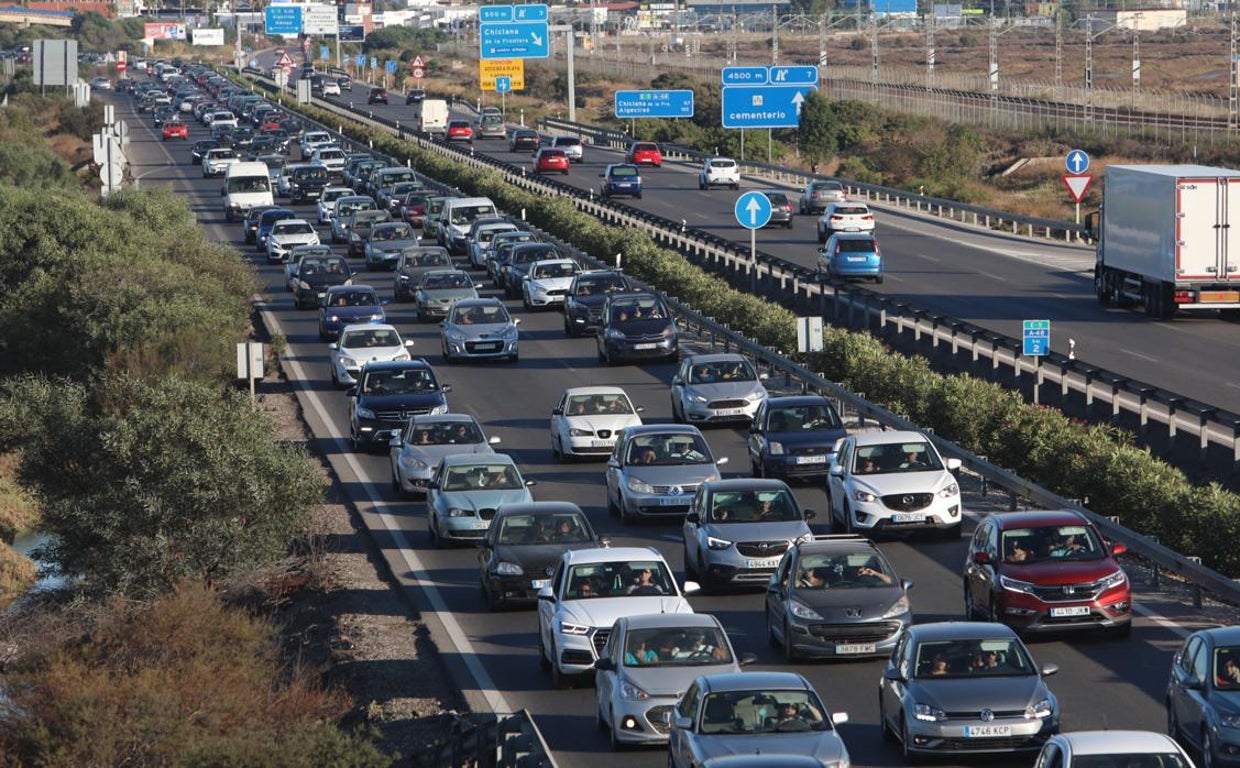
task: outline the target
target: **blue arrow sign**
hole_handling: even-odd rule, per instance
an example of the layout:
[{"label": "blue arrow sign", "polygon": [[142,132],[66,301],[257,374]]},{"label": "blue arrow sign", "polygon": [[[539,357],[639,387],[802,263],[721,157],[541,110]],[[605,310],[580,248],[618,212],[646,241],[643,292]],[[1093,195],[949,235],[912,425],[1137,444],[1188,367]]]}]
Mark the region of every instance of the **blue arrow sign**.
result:
[{"label": "blue arrow sign", "polygon": [[1065,158],[1065,166],[1069,173],[1077,175],[1085,173],[1088,169],[1090,164],[1090,159],[1088,155],[1084,150],[1074,149],[1068,152]]},{"label": "blue arrow sign", "polygon": [[745,67],[726,67],[721,70],[721,82],[723,86],[740,85],[763,85],[768,84],[769,68],[761,66],[749,66]]},{"label": "blue arrow sign", "polygon": [[769,222],[772,214],[772,207],[769,199],[765,194],[755,191],[750,191],[739,196],[735,204],[734,213],[737,222],[744,228],[753,230],[762,228]]},{"label": "blue arrow sign", "polygon": [[1049,320],[1024,320],[1022,324],[1022,351],[1025,356],[1044,356],[1050,353],[1051,330]]},{"label": "blue arrow sign", "polygon": [[511,76],[495,76],[495,90],[499,93],[507,93],[512,91],[512,81]]},{"label": "blue arrow sign", "polygon": [[366,62],[366,56],[363,54],[357,54],[355,58],[355,66],[359,67],[363,67]]},{"label": "blue arrow sign", "polygon": [[694,116],[694,92],[690,90],[622,90],[615,93],[614,111],[615,117],[624,119],[639,118],[690,118]]},{"label": "blue arrow sign", "polygon": [[479,23],[496,22],[508,22],[513,20],[513,7],[508,4],[503,6],[483,6],[479,8]]},{"label": "blue arrow sign", "polygon": [[772,66],[769,71],[769,84],[774,85],[817,85],[819,81],[819,74],[817,66]]},{"label": "blue arrow sign", "polygon": [[265,10],[265,34],[272,35],[299,35],[302,31],[302,7],[298,5],[280,5],[269,5]]},{"label": "blue arrow sign", "polygon": [[800,109],[805,99],[817,87],[808,85],[792,86],[735,86],[722,88],[722,127],[727,128],[795,128],[799,126]]},{"label": "blue arrow sign", "polygon": [[393,60],[386,60],[385,63],[385,71],[388,73],[393,74],[397,72],[398,68],[398,63]]},{"label": "blue arrow sign", "polygon": [[507,23],[480,23],[480,59],[510,59],[547,58],[549,54],[549,24],[545,21],[516,21]]}]

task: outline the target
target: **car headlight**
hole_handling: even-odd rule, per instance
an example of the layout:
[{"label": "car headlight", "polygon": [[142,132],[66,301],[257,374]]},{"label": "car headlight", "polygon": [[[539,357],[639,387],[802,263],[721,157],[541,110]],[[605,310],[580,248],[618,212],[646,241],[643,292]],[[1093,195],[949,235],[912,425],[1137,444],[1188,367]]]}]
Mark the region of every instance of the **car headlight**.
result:
[{"label": "car headlight", "polygon": [[768,450],[771,455],[780,455],[784,454],[784,448],[781,442],[775,441],[770,441],[768,444]]},{"label": "car headlight", "polygon": [[586,635],[589,631],[590,627],[589,626],[577,624],[566,621],[560,621],[560,630],[562,634],[571,635]]},{"label": "car headlight", "polygon": [[339,315],[335,314],[330,314],[327,316],[327,320],[334,323],[340,321]]},{"label": "car headlight", "polygon": [[653,487],[649,484],[636,477],[629,477],[627,480],[627,486],[632,492],[647,494],[653,493]]},{"label": "car headlight", "polygon": [[427,462],[412,456],[402,455],[399,460],[400,465],[407,469],[421,471],[426,470],[429,466]]},{"label": "car headlight", "polygon": [[445,403],[441,403],[431,409],[430,414],[432,415],[436,415],[448,413],[448,405]]},{"label": "car headlight", "polygon": [[515,325],[510,325],[503,330],[502,337],[506,340],[515,340],[518,336],[518,330]]},{"label": "car headlight", "polygon": [[1000,583],[1003,588],[1011,591],[1034,594],[1035,585],[1029,582],[1014,579],[1006,576],[1000,575]]},{"label": "car headlight", "polygon": [[763,400],[768,394],[762,390],[756,390],[744,398],[751,403]]},{"label": "car headlight", "polygon": [[382,313],[375,313],[370,316],[369,319],[375,322],[379,322],[385,319],[385,315]]},{"label": "car headlight", "polygon": [[450,518],[468,517],[473,515],[472,511],[459,508],[449,508],[446,512],[446,516]]},{"label": "car headlight", "polygon": [[1110,589],[1121,585],[1127,582],[1127,578],[1126,574],[1123,570],[1119,570],[1099,580],[1099,586],[1103,589]]},{"label": "car headlight", "polygon": [[620,686],[620,694],[623,699],[631,701],[644,701],[649,698],[649,694],[628,680],[623,680]]},{"label": "car headlight", "polygon": [[815,535],[811,532],[808,532],[798,537],[794,540],[793,544],[798,545],[807,543],[813,541]]},{"label": "car headlight", "polygon": [[664,328],[661,334],[662,338],[667,339],[675,337],[677,332],[675,325],[671,324]]},{"label": "car headlight", "polygon": [[1037,702],[1026,707],[1024,714],[1025,719],[1044,719],[1051,716],[1053,709],[1052,704],[1049,698],[1045,698]]},{"label": "car headlight", "polygon": [[411,359],[409,352],[400,352],[395,355],[392,359],[395,361],[407,361]]},{"label": "car headlight", "polygon": [[446,333],[447,338],[451,341],[460,343],[465,341],[466,337],[462,332],[456,331],[450,331]]},{"label": "car headlight", "polygon": [[952,498],[959,495],[959,488],[957,483],[953,482],[938,491],[938,496],[942,498]]},{"label": "car headlight", "polygon": [[924,704],[915,703],[912,709],[914,717],[918,720],[929,722],[938,722],[946,720],[947,716],[945,712],[939,708]]},{"label": "car headlight", "polygon": [[822,620],[822,616],[819,613],[805,605],[796,601],[789,601],[788,606],[789,612],[794,616],[800,619],[816,621]]},{"label": "car headlight", "polygon": [[404,283],[409,282],[410,278],[408,275],[402,273],[397,276],[398,281]]},{"label": "car headlight", "polygon": [[519,564],[506,561],[499,561],[495,567],[495,574],[505,576],[519,576],[524,574],[523,568]]},{"label": "car headlight", "polygon": [[901,597],[891,605],[891,606],[880,618],[887,619],[903,615],[909,612],[909,601],[907,595]]},{"label": "car headlight", "polygon": [[374,419],[375,417],[374,412],[370,409],[360,407],[356,409],[356,414],[358,418],[365,419]]},{"label": "car headlight", "polygon": [[704,396],[697,394],[689,394],[688,399],[691,402],[700,404],[708,402],[708,398]]},{"label": "car headlight", "polygon": [[310,290],[310,285],[306,281],[302,280],[298,280],[297,285],[302,290]]},{"label": "car headlight", "polygon": [[577,437],[584,437],[591,436],[595,433],[591,430],[582,429],[576,428],[570,428],[569,432],[570,436]]},{"label": "car headlight", "polygon": [[864,489],[855,489],[853,492],[853,497],[855,501],[866,503],[871,503],[877,500],[878,496]]},{"label": "car headlight", "polygon": [[619,340],[623,340],[625,337],[623,333],[617,329],[612,329],[608,328],[605,334],[607,338],[612,339]]},{"label": "car headlight", "polygon": [[1231,715],[1221,715],[1219,720],[1221,726],[1234,728],[1240,728],[1240,714],[1233,714]]},{"label": "car headlight", "polygon": [[711,536],[708,536],[707,543],[708,548],[712,550],[725,550],[732,546],[733,542]]},{"label": "car headlight", "polygon": [[358,361],[350,357],[340,357],[340,363],[344,368],[356,367],[359,365]]}]

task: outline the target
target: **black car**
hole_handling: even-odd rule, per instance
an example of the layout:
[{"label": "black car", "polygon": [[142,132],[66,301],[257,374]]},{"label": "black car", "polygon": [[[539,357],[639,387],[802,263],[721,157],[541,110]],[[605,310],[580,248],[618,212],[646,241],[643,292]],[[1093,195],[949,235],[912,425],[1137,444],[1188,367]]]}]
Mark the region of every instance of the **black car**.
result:
[{"label": "black car", "polygon": [[661,295],[655,293],[612,293],[603,304],[601,324],[596,330],[597,351],[599,359],[609,366],[618,362],[643,359],[677,360],[679,356],[678,341],[678,327],[669,307]]},{"label": "black car", "polygon": [[562,256],[553,244],[541,243],[525,243],[515,246],[506,262],[504,291],[509,298],[516,298],[522,296],[522,284],[529,270],[530,265],[537,261],[557,259]]},{"label": "black car", "polygon": [[342,91],[352,91],[352,80],[350,76],[346,75],[342,75],[337,78],[337,82]]},{"label": "black car", "polygon": [[398,302],[411,301],[422,276],[427,272],[454,268],[452,258],[445,248],[438,246],[424,246],[415,248],[408,248],[401,254],[396,263],[394,273],[394,300]]},{"label": "black car", "polygon": [[[431,366],[424,359],[367,363],[358,374],[358,385],[345,391],[350,401],[350,435],[354,449],[376,446],[387,447],[394,433],[399,434],[411,416],[447,412],[448,406],[445,395],[451,391],[451,386],[439,383]],[[372,377],[382,379],[384,386],[380,395],[373,392]]]},{"label": "black car", "polygon": [[196,165],[201,165],[202,157],[211,149],[219,148],[222,146],[219,140],[212,139],[196,141],[191,147],[191,164]]},{"label": "black car", "polygon": [[565,335],[571,337],[593,332],[601,323],[602,307],[607,297],[612,294],[629,292],[634,289],[627,277],[619,271],[604,270],[579,273],[570,285],[565,301],[564,312],[564,327]]},{"label": "black car", "polygon": [[406,98],[406,105],[420,103],[425,100],[427,93],[425,89],[418,88],[407,91]]},{"label": "black car", "polygon": [[386,105],[389,103],[388,98],[388,93],[385,89],[376,87],[371,89],[366,100],[368,104],[382,104]]},{"label": "black car", "polygon": [[835,453],[835,442],[847,435],[843,422],[831,402],[821,395],[798,395],[768,398],[755,414],[749,431],[748,448],[754,476],[787,478],[825,477]]},{"label": "black car", "polygon": [[540,144],[540,138],[538,133],[532,130],[526,129],[515,129],[509,140],[509,151],[516,152],[524,151],[531,152],[539,148]]},{"label": "black car", "polygon": [[329,287],[346,284],[353,278],[353,273],[344,257],[333,254],[329,246],[311,246],[312,252],[300,256],[296,265],[291,268],[290,285],[296,307],[300,309],[314,308],[320,299],[324,297]]},{"label": "black car", "polygon": [[602,543],[583,511],[573,503],[556,501],[506,504],[496,512],[480,545],[478,556],[480,582],[490,608],[496,610],[513,603],[531,603],[536,601],[539,590],[549,585],[552,572],[564,551],[600,547]]},{"label": "black car", "polygon": [[323,191],[330,183],[330,174],[325,167],[317,165],[305,165],[291,169],[289,179],[289,189],[291,202],[295,204],[310,201],[316,201],[320,198]]}]

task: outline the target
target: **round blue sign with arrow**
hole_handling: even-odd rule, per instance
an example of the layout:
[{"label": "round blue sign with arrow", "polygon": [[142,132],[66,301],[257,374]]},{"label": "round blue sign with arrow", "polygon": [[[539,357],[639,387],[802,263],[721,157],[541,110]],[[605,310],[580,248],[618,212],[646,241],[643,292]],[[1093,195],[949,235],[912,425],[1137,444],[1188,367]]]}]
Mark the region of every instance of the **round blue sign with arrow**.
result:
[{"label": "round blue sign with arrow", "polygon": [[762,228],[770,221],[772,214],[772,206],[770,200],[765,194],[755,191],[743,193],[737,200],[734,209],[734,214],[737,221],[744,228],[754,230]]},{"label": "round blue sign with arrow", "polygon": [[1090,159],[1088,155],[1085,151],[1078,149],[1072,149],[1067,154],[1065,158],[1065,165],[1068,172],[1075,175],[1083,174],[1088,170],[1090,163]]}]

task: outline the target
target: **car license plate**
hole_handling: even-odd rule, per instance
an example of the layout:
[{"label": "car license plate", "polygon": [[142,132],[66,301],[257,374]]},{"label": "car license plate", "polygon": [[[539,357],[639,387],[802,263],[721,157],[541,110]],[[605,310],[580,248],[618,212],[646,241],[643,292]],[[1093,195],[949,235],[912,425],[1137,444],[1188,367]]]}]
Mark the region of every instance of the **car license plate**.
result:
[{"label": "car license plate", "polygon": [[657,344],[653,343],[640,343],[635,345],[635,350],[652,350],[657,348]]},{"label": "car license plate", "polygon": [[745,567],[752,570],[773,569],[779,565],[780,558],[768,558],[766,559],[745,560]]},{"label": "car license plate", "polygon": [[654,504],[662,506],[674,506],[681,505],[686,506],[690,503],[691,498],[687,496],[666,496],[656,498],[653,502]]},{"label": "car license plate", "polygon": [[1066,607],[1057,607],[1050,610],[1051,617],[1065,617],[1088,616],[1092,610],[1087,606],[1068,606]]},{"label": "car license plate", "polygon": [[983,725],[981,726],[964,726],[964,737],[971,738],[1006,737],[1011,735],[1011,725]]},{"label": "car license plate", "polygon": [[547,587],[550,583],[550,579],[543,579],[539,580],[531,580],[531,588],[536,590],[540,590]]},{"label": "car license plate", "polygon": [[591,441],[591,447],[610,447],[613,443],[612,441],[595,439]]},{"label": "car license plate", "polygon": [[865,257],[855,256],[850,256],[845,259],[851,263],[862,263],[866,261]]},{"label": "car license plate", "polygon": [[476,351],[494,351],[500,349],[501,345],[498,343],[480,343],[475,346]]},{"label": "car license plate", "polygon": [[472,528],[476,530],[481,529],[486,529],[489,525],[489,521],[476,519],[471,522]]},{"label": "car license plate", "polygon": [[835,653],[840,655],[863,654],[876,653],[876,645],[872,643],[850,643],[844,644],[843,643],[835,645]]},{"label": "car license plate", "polygon": [[318,298],[323,298],[327,295],[326,294],[325,292],[318,292],[317,295]]},{"label": "car license plate", "polygon": [[720,409],[715,412],[719,416],[735,416],[744,414],[745,410],[741,408],[733,408],[729,409]]},{"label": "car license plate", "polygon": [[795,457],[795,464],[825,464],[827,459],[826,455],[813,455],[809,456],[799,456]]},{"label": "car license plate", "polygon": [[902,513],[892,514],[891,522],[896,523],[905,523],[924,522],[925,516],[920,514]]}]

